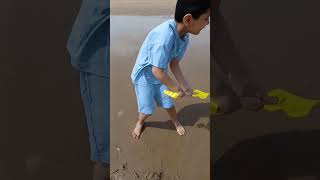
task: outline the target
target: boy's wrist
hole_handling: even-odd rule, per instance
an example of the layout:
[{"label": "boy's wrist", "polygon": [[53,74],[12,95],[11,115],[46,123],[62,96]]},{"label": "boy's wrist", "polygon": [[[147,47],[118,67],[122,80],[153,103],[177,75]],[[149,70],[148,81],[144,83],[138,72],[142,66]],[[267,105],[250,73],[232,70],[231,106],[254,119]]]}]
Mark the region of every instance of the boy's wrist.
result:
[{"label": "boy's wrist", "polygon": [[181,91],[181,87],[177,84],[176,84],[172,86],[171,87],[170,89],[175,92]]},{"label": "boy's wrist", "polygon": [[182,87],[184,91],[192,91],[192,88],[186,83],[180,86]]}]

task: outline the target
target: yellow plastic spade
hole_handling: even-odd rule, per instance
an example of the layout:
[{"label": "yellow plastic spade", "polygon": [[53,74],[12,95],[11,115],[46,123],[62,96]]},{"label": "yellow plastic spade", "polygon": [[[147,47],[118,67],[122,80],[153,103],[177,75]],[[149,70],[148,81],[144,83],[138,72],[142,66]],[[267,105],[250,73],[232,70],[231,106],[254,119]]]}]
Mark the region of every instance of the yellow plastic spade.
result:
[{"label": "yellow plastic spade", "polygon": [[[194,90],[192,96],[192,97],[196,97],[202,99],[206,99],[209,95],[210,94],[199,90]],[[174,99],[178,99],[179,95],[179,93],[177,92],[173,92],[168,90],[164,90],[164,94],[165,94],[173,98]]]},{"label": "yellow plastic spade", "polygon": [[280,89],[274,89],[269,92],[268,91],[268,96],[272,97],[276,97],[278,99],[278,103],[269,105],[264,105],[264,109],[267,111],[274,111],[281,110],[285,112],[288,116],[298,118],[307,116],[310,112],[314,106],[320,103],[320,100],[315,100],[303,98],[290,93]]},{"label": "yellow plastic spade", "polygon": [[197,97],[201,99],[206,99],[209,95],[210,94],[199,90],[194,90],[192,96],[193,97]]}]

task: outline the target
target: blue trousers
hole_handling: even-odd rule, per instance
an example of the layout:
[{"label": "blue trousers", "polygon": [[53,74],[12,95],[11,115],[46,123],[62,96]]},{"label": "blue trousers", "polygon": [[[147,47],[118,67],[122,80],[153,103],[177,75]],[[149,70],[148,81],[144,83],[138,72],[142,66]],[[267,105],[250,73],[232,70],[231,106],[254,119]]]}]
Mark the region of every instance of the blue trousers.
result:
[{"label": "blue trousers", "polygon": [[80,84],[81,94],[86,116],[86,120],[88,129],[90,146],[91,151],[90,160],[101,163],[110,163],[110,138],[110,117],[109,119],[110,111],[110,91],[110,83],[109,85],[110,77],[105,77],[99,76],[91,73],[85,72],[80,72]]}]

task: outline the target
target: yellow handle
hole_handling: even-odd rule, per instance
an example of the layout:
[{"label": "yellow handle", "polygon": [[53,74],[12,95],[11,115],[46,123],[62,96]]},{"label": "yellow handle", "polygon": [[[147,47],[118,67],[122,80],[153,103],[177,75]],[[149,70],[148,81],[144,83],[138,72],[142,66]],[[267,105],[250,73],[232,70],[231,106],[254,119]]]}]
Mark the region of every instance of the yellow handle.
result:
[{"label": "yellow handle", "polygon": [[179,93],[170,91],[168,90],[164,90],[164,94],[165,94],[170,97],[174,99],[178,99],[179,95]]}]

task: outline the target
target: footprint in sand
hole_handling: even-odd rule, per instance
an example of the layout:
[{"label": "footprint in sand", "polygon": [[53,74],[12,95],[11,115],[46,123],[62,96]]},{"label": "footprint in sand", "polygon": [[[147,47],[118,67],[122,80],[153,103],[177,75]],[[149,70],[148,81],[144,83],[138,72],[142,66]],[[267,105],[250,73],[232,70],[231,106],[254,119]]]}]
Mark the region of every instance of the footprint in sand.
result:
[{"label": "footprint in sand", "polygon": [[121,111],[117,112],[117,117],[119,118],[124,115],[124,110],[119,110]]}]

